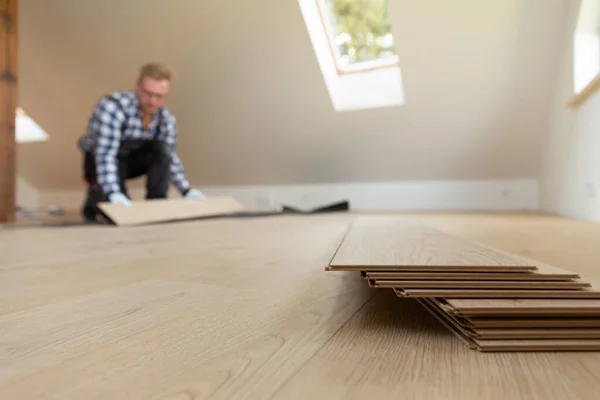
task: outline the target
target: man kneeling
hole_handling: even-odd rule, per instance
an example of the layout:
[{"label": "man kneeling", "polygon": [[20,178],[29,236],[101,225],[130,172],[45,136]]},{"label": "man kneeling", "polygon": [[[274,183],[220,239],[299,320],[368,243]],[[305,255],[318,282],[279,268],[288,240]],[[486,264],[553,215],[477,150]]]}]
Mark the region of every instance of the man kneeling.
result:
[{"label": "man kneeling", "polygon": [[176,186],[185,198],[203,199],[205,197],[200,191],[191,188],[184,174],[183,167],[175,151],[178,131],[175,117],[164,106],[169,90],[171,74],[165,67],[157,64],[147,64],[141,68],[136,89],[131,91],[120,91],[101,98],[93,111],[88,123],[87,132],[78,140],[78,146],[83,152],[83,161],[84,178],[88,185],[87,196],[82,209],[82,215],[87,220],[95,220],[98,212],[97,203],[103,201],[132,206],[125,181],[146,175],[146,199],[162,199],[167,198],[170,180]]}]

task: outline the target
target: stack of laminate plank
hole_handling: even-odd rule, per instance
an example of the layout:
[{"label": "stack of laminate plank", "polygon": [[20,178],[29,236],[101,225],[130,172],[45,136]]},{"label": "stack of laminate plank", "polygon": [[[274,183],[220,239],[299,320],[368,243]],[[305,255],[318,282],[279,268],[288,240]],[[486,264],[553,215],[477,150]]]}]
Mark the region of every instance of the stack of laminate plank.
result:
[{"label": "stack of laminate plank", "polygon": [[468,346],[480,351],[600,351],[600,291],[575,273],[555,267],[433,229],[413,219],[377,216],[373,217],[356,217],[326,270],[331,271],[358,271],[372,288],[390,288],[401,298],[415,298],[432,314]]}]

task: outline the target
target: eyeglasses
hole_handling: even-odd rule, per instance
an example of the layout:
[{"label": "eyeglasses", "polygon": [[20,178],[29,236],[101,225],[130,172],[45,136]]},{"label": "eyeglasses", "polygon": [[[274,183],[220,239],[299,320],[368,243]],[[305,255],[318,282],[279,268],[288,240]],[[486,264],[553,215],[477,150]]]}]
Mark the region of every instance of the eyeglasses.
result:
[{"label": "eyeglasses", "polygon": [[148,96],[149,97],[155,97],[160,100],[166,97],[166,94],[163,94],[150,91],[142,87],[140,87],[140,88],[144,95]]}]

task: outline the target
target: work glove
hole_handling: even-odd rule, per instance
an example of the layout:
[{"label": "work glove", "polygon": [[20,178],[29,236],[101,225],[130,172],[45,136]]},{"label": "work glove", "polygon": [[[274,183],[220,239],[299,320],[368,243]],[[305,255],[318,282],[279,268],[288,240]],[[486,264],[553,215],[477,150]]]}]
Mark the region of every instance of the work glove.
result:
[{"label": "work glove", "polygon": [[184,198],[189,199],[205,199],[206,197],[205,195],[198,190],[196,189],[191,189],[185,194]]},{"label": "work glove", "polygon": [[109,200],[112,204],[120,204],[125,206],[126,207],[131,207],[132,203],[131,202],[124,194],[119,192],[114,192],[116,193],[112,193],[108,196]]}]

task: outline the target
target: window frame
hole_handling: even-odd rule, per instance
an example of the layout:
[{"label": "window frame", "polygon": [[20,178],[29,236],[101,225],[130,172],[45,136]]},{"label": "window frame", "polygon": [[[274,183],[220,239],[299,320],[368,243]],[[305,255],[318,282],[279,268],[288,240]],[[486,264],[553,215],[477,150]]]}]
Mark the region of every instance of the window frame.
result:
[{"label": "window frame", "polygon": [[398,54],[388,59],[361,62],[354,65],[342,66],[340,63],[340,55],[338,50],[334,47],[335,33],[333,30],[332,23],[327,19],[324,1],[328,0],[315,0],[316,6],[323,30],[327,39],[327,43],[335,66],[336,71],[339,76],[349,75],[399,67],[399,59]]},{"label": "window frame", "polygon": [[[591,14],[583,13],[591,3],[586,3],[586,0],[582,0],[577,11],[577,17],[572,37],[573,51],[573,82],[573,95],[567,103],[568,108],[578,108],[594,95],[600,91],[600,68],[598,65],[600,59],[596,58],[596,71],[594,75],[590,75],[587,79],[587,83],[581,87],[578,84],[578,68],[582,62],[577,51],[577,40],[580,35],[591,34],[592,32],[586,28],[581,28],[582,20],[587,21],[585,18]],[[597,14],[600,10],[600,0],[589,0],[595,2],[595,7],[590,6],[596,13],[594,16],[594,22],[595,26],[593,32],[595,38],[600,44],[600,15]]]}]

